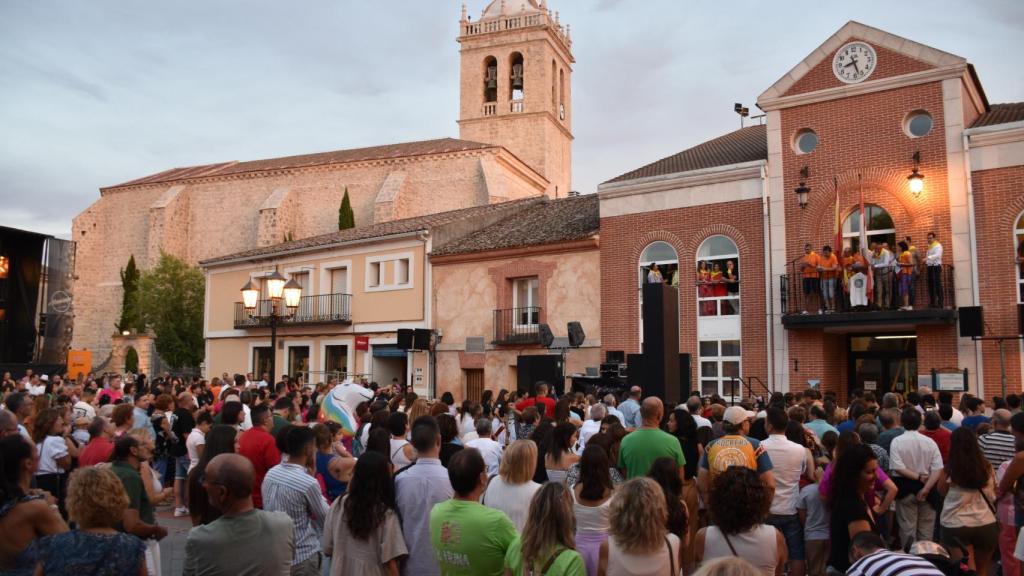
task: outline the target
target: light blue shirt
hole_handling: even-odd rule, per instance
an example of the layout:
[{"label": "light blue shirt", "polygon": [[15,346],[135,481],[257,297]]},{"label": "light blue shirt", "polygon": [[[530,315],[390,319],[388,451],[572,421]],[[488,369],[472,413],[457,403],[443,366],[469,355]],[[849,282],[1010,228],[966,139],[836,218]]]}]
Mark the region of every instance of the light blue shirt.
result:
[{"label": "light blue shirt", "polygon": [[156,440],[156,433],[149,416],[146,411],[136,406],[133,410],[133,418],[132,429],[144,429],[152,440]]},{"label": "light blue shirt", "polygon": [[627,426],[625,417],[623,413],[618,409],[614,407],[606,405],[608,415],[612,415],[619,419],[620,422],[624,427]]},{"label": "light blue shirt", "polygon": [[416,463],[400,472],[395,478],[396,504],[402,520],[403,535],[410,554],[402,569],[402,574],[409,576],[439,576],[441,572],[430,539],[430,513],[434,505],[452,498],[454,492],[451,486],[447,470],[443,467],[439,459],[419,457]]},{"label": "light blue shirt", "polygon": [[634,398],[629,398],[618,406],[618,409],[625,418],[623,425],[627,428],[637,428],[641,426],[640,409],[639,403]]},{"label": "light blue shirt", "polygon": [[261,487],[264,509],[269,512],[280,511],[291,517],[294,529],[295,554],[292,560],[292,566],[299,564],[320,552],[319,537],[323,530],[326,517],[329,510],[327,501],[322,494],[317,480],[308,474],[303,466],[283,462],[268,470]]},{"label": "light blue shirt", "polygon": [[815,433],[819,440],[823,437],[826,432],[830,431],[838,433],[838,430],[823,419],[818,419],[806,423],[805,426],[810,429]]}]

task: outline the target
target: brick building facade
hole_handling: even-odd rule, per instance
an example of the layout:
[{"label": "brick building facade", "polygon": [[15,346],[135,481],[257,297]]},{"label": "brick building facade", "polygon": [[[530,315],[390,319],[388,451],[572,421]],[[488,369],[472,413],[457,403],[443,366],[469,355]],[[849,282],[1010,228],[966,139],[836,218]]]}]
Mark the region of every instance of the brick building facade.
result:
[{"label": "brick building facade", "polygon": [[[763,125],[748,127],[639,168],[600,185],[603,350],[636,353],[642,351],[640,286],[655,263],[679,289],[679,352],[691,356],[690,388],[729,396],[734,384],[753,394],[817,385],[845,397],[853,388],[904,392],[928,383],[931,372],[967,371],[969,391],[989,397],[1002,394],[997,344],[959,337],[960,307],[983,306],[987,336],[1018,334],[1017,305],[1022,299],[1024,219],[1024,105],[990,105],[973,68],[966,59],[851,21],[760,96],[757,104],[767,114]],[[928,297],[927,267],[919,269],[912,291],[913,309],[903,309],[893,268],[880,267],[870,305],[853,309],[840,288],[839,305],[823,307],[819,288],[804,296],[804,246],[859,249],[861,242],[887,242],[896,256],[898,242],[908,236],[923,261],[932,231],[944,248],[941,267],[934,270],[942,281],[942,303]],[[1019,340],[1004,343],[1007,392],[1020,392],[1024,358]],[[713,267],[732,267],[735,284],[717,281]],[[911,172],[924,176],[920,190],[911,188]],[[861,235],[861,204],[866,208]]]}]

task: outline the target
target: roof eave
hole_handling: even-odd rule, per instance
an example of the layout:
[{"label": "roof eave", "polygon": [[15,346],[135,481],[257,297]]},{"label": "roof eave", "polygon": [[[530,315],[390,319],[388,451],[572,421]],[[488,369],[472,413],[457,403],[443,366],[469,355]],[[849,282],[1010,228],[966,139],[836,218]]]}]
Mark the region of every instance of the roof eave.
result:
[{"label": "roof eave", "polygon": [[345,247],[404,239],[429,233],[429,227],[415,230],[379,236],[375,236],[344,241],[335,242],[319,245],[302,247],[252,255],[230,255],[198,262],[201,268],[208,269],[244,262],[258,262],[291,256],[335,249]]},{"label": "roof eave", "polygon": [[598,185],[598,197],[603,199],[662,190],[761,177],[761,167],[767,165],[767,159],[723,165],[700,169],[612,182],[606,182]]}]

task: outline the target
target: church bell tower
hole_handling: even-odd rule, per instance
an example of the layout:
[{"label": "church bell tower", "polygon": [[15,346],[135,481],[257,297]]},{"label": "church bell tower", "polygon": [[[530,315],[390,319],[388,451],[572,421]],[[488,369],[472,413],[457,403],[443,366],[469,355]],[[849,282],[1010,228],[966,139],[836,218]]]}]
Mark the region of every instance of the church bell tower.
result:
[{"label": "church bell tower", "polygon": [[558,13],[549,10],[544,0],[492,0],[478,21],[472,21],[463,5],[458,41],[461,45],[460,96],[460,139],[502,145],[546,178],[550,182],[547,194],[551,197],[566,197],[571,189],[571,148],[572,144],[571,67],[573,63],[569,26],[560,23]]}]

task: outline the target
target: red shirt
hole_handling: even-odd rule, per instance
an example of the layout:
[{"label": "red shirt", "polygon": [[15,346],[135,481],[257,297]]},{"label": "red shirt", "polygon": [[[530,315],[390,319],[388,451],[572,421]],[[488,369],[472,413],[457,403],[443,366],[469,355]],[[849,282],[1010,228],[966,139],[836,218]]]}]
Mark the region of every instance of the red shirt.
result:
[{"label": "red shirt", "polygon": [[253,503],[258,508],[262,508],[262,497],[261,490],[262,482],[268,470],[281,462],[281,456],[273,436],[263,428],[255,426],[240,435],[238,453],[249,459],[253,465],[255,470],[253,489]]},{"label": "red shirt", "polygon": [[[544,411],[539,414],[542,418],[544,417],[553,418],[556,404],[555,400],[549,397],[545,396],[540,398],[532,397],[519,401],[516,405],[516,409],[521,412],[526,408],[530,406],[535,406],[538,402],[544,406]],[[541,411],[539,407],[537,411]]]},{"label": "red shirt", "polygon": [[95,466],[95,465],[109,461],[114,445],[110,440],[101,436],[91,439],[87,445],[82,450],[79,455],[78,462],[81,467]]},{"label": "red shirt", "polygon": [[109,396],[112,404],[122,399],[123,395],[122,390],[116,390],[108,388],[109,389],[104,389],[99,392],[98,397],[100,400],[105,396]]},{"label": "red shirt", "polygon": [[923,426],[918,430],[922,435],[932,439],[937,444],[944,465],[947,463],[951,444],[951,432],[947,429],[941,426],[936,430],[927,430]]}]

